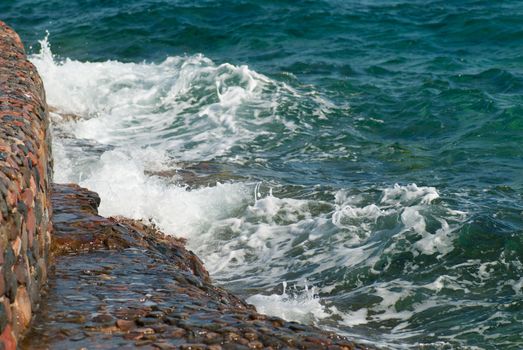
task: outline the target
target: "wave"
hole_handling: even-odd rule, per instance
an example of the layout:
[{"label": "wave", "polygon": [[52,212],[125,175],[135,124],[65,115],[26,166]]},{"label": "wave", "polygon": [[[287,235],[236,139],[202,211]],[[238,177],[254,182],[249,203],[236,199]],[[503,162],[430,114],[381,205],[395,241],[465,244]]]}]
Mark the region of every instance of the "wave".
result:
[{"label": "wave", "polygon": [[183,57],[170,57],[158,64],[150,63],[124,63],[116,61],[96,62],[81,62],[68,59],[58,61],[53,57],[47,38],[41,42],[42,51],[30,57],[44,79],[49,104],[64,114],[77,116],[76,121],[68,126],[68,132],[78,138],[95,140],[100,143],[122,146],[157,146],[160,139],[163,147],[178,160],[207,159],[225,154],[236,144],[246,142],[256,136],[268,132],[264,127],[278,119],[274,114],[274,101],[283,89],[290,94],[295,93],[284,84],[279,84],[245,66],[234,66],[228,63],[217,65],[202,55]]},{"label": "wave", "polygon": [[[249,298],[260,310],[292,320],[313,323],[385,345],[398,344],[462,344],[459,336],[470,332],[473,325],[457,325],[451,330],[438,328],[438,322],[457,319],[464,314],[486,316],[496,307],[492,301],[482,299],[481,287],[498,281],[491,271],[502,266],[499,261],[469,257],[463,253],[463,233],[472,214],[453,209],[453,203],[435,187],[412,184],[358,186],[304,185],[314,181],[314,177],[292,186],[266,174],[286,165],[285,171],[299,170],[302,163],[332,159],[339,150],[346,161],[350,143],[349,126],[344,125],[343,138],[332,138],[328,128],[318,129],[341,108],[311,89],[304,90],[270,78],[247,67],[216,63],[202,55],[169,57],[161,63],[85,62],[54,58],[46,37],[40,52],[29,57],[42,75],[52,113],[56,182],[78,182],[99,193],[102,199],[100,211],[103,215],[120,215],[152,221],[167,233],[187,238],[189,247],[201,257],[215,279]],[[521,296],[521,280],[511,275],[501,289]],[[313,288],[274,291],[274,286],[304,282]],[[320,148],[317,137],[332,139],[333,149]],[[487,336],[487,328],[500,320],[494,318],[477,323],[485,327],[481,337]],[[514,271],[516,262],[507,258],[503,266]],[[423,337],[429,328],[434,335]]]}]

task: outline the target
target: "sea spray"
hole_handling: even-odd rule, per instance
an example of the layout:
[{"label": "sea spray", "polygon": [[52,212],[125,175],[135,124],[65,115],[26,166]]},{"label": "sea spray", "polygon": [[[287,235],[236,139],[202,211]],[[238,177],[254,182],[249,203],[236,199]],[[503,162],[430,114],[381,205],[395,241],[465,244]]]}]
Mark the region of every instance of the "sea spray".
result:
[{"label": "sea spray", "polygon": [[317,323],[317,321],[328,316],[325,306],[322,305],[319,297],[314,287],[310,287],[305,283],[302,290],[295,285],[290,291],[285,280],[282,284],[283,289],[281,294],[261,295],[257,294],[250,297],[246,300],[256,306],[259,312],[280,317],[286,320],[304,323]]}]

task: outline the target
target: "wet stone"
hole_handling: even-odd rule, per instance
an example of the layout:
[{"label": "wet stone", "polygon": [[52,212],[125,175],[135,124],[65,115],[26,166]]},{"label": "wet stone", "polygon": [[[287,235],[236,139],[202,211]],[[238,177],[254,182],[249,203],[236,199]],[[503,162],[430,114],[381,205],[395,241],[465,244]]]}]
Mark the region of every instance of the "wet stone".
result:
[{"label": "wet stone", "polygon": [[92,322],[97,323],[111,325],[115,322],[115,318],[110,315],[106,314],[100,314],[102,315],[98,315],[92,318]]},{"label": "wet stone", "polygon": [[133,332],[135,331],[127,333],[123,337],[123,339],[128,340],[132,340],[130,341],[142,339],[144,335],[145,334],[138,332]]},{"label": "wet stone", "polygon": [[[203,265],[198,265],[199,273],[194,270],[194,255],[186,250],[181,240],[172,239],[144,223],[123,218],[101,218],[96,212],[96,200],[90,197],[93,193],[75,186],[55,185],[55,216],[60,219],[54,224],[56,239],[53,250],[57,256],[53,274],[49,280],[49,290],[35,321],[38,325],[26,336],[20,349],[45,348],[80,348],[129,349],[141,347],[149,349],[264,349],[302,348],[319,345],[313,341],[316,336],[320,345],[329,334],[313,326],[302,326],[258,314],[253,307],[223,289],[212,285],[210,279],[199,277],[206,276]],[[114,248],[98,243],[110,238],[115,242],[126,242]],[[78,330],[69,334],[59,333],[62,328]],[[347,343],[346,338],[340,337],[339,343]],[[78,341],[79,334],[88,334]],[[333,346],[339,341],[333,339]]]},{"label": "wet stone", "polygon": [[149,317],[141,317],[143,318],[139,318],[136,322],[139,326],[149,326],[158,324],[158,323],[162,321],[157,318]]},{"label": "wet stone", "polygon": [[123,331],[127,331],[131,329],[136,327],[135,321],[129,320],[118,319],[116,322],[116,326]]},{"label": "wet stone", "polygon": [[230,343],[226,343],[222,345],[222,348],[225,350],[249,350],[249,348],[247,346],[239,344]]},{"label": "wet stone", "polygon": [[139,333],[143,335],[151,334],[155,334],[154,329],[150,328],[137,328],[133,331],[136,333]]},{"label": "wet stone", "polygon": [[[48,176],[52,175],[48,133],[49,122],[44,97],[43,85],[33,65],[27,61],[22,44],[16,33],[0,21],[0,117],[2,121],[0,126],[0,228],[3,241],[1,258],[3,266],[1,279],[3,283],[2,291],[9,299],[2,302],[7,315],[14,321],[12,329],[18,336],[30,322],[32,305],[37,305],[41,294],[34,291],[39,291],[45,279],[45,271],[36,269],[37,260],[25,257],[30,239],[37,238],[37,244],[42,250],[48,245],[49,233],[46,223],[36,223],[32,210],[37,198],[45,201],[49,210],[49,189],[46,177],[38,186],[34,183],[33,174],[34,167],[48,168]],[[8,332],[2,334],[5,346],[11,348]],[[15,317],[10,316],[11,307]],[[16,257],[20,258],[15,265]]]}]

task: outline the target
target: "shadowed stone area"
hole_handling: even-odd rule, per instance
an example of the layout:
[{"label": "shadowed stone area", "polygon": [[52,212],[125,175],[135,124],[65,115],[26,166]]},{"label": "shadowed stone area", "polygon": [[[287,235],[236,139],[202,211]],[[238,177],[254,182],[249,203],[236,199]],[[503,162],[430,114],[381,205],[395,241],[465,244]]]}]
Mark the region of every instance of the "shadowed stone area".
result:
[{"label": "shadowed stone area", "polygon": [[317,328],[258,314],[252,306],[221,288],[212,285],[208,274],[201,262],[193,253],[185,249],[183,241],[163,234],[154,228],[141,222],[122,218],[103,218],[95,212],[100,200],[95,193],[74,185],[54,185],[52,198],[54,210],[54,241],[52,249],[57,255],[49,280],[49,289],[32,330],[21,345],[21,349],[129,349],[133,348],[156,349],[277,349],[290,348],[313,349],[368,349],[333,333],[322,331]]}]

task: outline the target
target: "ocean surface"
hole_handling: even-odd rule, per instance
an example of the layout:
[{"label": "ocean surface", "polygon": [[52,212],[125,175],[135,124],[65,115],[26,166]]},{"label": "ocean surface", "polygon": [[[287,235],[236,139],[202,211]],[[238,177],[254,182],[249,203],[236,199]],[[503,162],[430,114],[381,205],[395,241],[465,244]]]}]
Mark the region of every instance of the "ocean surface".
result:
[{"label": "ocean surface", "polygon": [[76,182],[101,194],[101,213],[149,220],[167,233],[188,238],[188,246],[202,258],[217,283],[247,298],[262,312],[318,325],[388,349],[523,349],[523,1],[319,0],[230,0],[226,1],[146,0],[127,1],[1,0],[0,17],[18,31],[43,78],[52,112],[56,182]]}]

